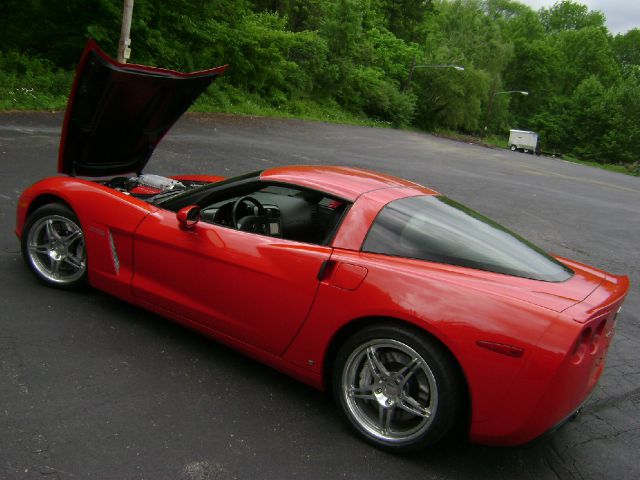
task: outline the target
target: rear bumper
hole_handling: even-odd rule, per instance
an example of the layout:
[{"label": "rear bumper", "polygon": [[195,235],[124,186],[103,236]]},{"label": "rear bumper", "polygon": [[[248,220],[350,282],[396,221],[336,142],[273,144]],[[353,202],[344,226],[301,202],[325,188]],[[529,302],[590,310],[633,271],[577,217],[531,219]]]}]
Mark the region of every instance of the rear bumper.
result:
[{"label": "rear bumper", "polygon": [[588,401],[589,396],[579,407],[551,428],[542,434],[541,437],[544,437],[552,435],[557,431],[563,427],[563,426],[577,418],[582,412],[584,408],[584,404]]},{"label": "rear bumper", "polygon": [[526,443],[549,431],[554,431],[573,417],[593,391],[605,367],[606,355],[615,331],[617,316],[629,287],[628,277],[607,276],[606,281],[582,302],[568,309],[560,315],[557,321],[543,336],[539,350],[533,354],[496,415],[484,422],[472,424],[471,439],[480,443],[499,445],[514,445]]}]

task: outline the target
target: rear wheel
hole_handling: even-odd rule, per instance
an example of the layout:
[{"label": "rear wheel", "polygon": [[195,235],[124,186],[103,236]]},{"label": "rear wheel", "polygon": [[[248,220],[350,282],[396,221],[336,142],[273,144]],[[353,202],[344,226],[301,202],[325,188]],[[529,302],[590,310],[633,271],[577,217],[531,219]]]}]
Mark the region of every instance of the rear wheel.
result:
[{"label": "rear wheel", "polygon": [[510,146],[510,150],[512,151],[516,151],[517,150],[517,146],[514,144]]},{"label": "rear wheel", "polygon": [[460,416],[463,392],[459,373],[449,354],[434,339],[412,329],[393,325],[378,325],[361,330],[347,340],[337,354],[333,376],[333,389],[336,400],[345,416],[360,435],[378,447],[395,451],[410,450],[435,444],[451,431]]},{"label": "rear wheel", "polygon": [[22,254],[27,265],[40,281],[48,285],[63,288],[75,288],[85,285],[87,281],[87,261],[84,237],[79,221],[74,212],[65,205],[54,203],[40,207],[29,216],[25,224],[21,240]]}]

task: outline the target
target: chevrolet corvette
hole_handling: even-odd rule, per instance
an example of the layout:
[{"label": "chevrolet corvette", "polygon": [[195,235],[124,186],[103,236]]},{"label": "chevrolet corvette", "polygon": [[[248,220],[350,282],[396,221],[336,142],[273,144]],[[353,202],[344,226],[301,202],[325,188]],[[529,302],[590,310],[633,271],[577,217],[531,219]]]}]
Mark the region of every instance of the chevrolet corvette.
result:
[{"label": "chevrolet corvette", "polygon": [[331,392],[352,430],[377,447],[395,451],[431,446],[455,432],[465,432],[473,442],[510,446],[527,442],[562,423],[581,407],[602,374],[617,315],[629,287],[629,279],[547,253],[484,216],[427,187],[389,175],[348,167],[302,166],[272,168],[232,178],[209,175],[180,175],[169,178],[142,172],[158,143],[180,116],[226,67],[186,74],[150,67],[116,63],[90,41],[81,58],[64,119],[56,176],[39,181],[24,192],[18,201],[16,230],[26,265],[43,284],[68,290],[88,285],[199,331],[316,388]]}]

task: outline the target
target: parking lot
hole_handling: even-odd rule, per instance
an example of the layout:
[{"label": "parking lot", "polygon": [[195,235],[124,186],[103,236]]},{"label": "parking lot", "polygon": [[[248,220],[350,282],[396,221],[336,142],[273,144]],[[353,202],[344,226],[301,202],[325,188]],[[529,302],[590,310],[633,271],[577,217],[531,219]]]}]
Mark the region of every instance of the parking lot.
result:
[{"label": "parking lot", "polygon": [[506,225],[547,250],[631,277],[632,288],[620,317],[604,376],[580,417],[557,432],[521,447],[497,448],[474,445],[450,445],[412,455],[396,456],[370,448],[350,433],[329,397],[182,327],[96,291],[68,293],[41,286],[23,265],[14,231],[16,201],[21,191],[40,178],[55,174],[62,114],[0,114],[0,425],[0,478],[199,479],[253,478],[358,479],[504,478],[561,479],[640,478],[640,179],[559,160],[467,144],[413,132],[298,121],[218,115],[190,115],[180,121],[163,142],[144,171],[157,174],[206,173],[228,176],[279,165],[324,164],[356,166],[386,172],[430,186]]}]

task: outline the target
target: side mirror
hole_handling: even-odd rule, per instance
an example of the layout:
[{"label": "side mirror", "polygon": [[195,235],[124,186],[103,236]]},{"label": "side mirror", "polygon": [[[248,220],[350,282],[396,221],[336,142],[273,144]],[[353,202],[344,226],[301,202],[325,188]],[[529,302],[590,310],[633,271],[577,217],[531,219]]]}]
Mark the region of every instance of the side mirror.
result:
[{"label": "side mirror", "polygon": [[191,205],[183,208],[179,210],[176,214],[177,219],[181,230],[193,230],[200,219],[201,208],[196,205]]}]

